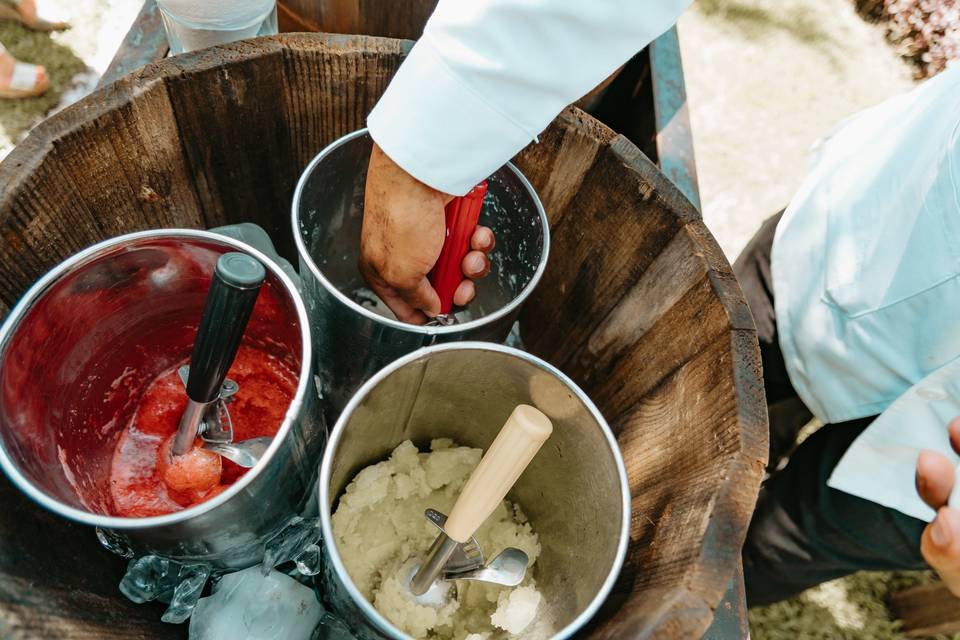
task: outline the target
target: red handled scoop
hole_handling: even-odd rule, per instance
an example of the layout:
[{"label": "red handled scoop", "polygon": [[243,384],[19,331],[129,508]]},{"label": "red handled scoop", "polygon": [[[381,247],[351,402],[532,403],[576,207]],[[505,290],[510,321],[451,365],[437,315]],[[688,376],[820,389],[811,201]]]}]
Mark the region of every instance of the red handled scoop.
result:
[{"label": "red handled scoop", "polygon": [[482,206],[487,190],[487,182],[483,181],[464,196],[454,198],[445,206],[446,236],[439,258],[429,275],[429,279],[439,296],[441,304],[440,314],[447,315],[451,313],[455,291],[464,278],[461,263],[470,249],[470,241],[478,223]]}]

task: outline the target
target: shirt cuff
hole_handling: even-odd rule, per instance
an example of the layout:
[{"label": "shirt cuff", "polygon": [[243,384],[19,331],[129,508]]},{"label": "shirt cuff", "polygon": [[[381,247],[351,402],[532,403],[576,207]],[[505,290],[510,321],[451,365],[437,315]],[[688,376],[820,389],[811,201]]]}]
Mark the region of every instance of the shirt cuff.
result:
[{"label": "shirt cuff", "polygon": [[424,37],[418,41],[368,118],[368,125],[371,136],[388,157],[417,179],[435,189],[451,195],[462,195],[502,166],[504,158],[510,158],[537,137],[537,132],[528,132],[470,88],[449,69],[428,39]]}]

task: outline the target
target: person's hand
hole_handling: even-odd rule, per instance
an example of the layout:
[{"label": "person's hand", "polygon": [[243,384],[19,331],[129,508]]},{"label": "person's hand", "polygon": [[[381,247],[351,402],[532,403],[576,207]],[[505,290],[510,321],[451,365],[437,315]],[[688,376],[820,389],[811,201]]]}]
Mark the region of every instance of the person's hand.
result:
[{"label": "person's hand", "polygon": [[[944,583],[953,594],[960,597],[960,510],[946,506],[954,484],[955,474],[954,464],[943,454],[926,450],[921,452],[917,462],[916,479],[917,489],[921,497],[929,506],[938,511],[935,520],[926,527],[921,537],[921,552],[926,562],[937,571]],[[960,452],[960,417],[952,419],[948,426],[951,445],[955,451]]]},{"label": "person's hand", "polygon": [[[440,313],[440,299],[427,277],[439,257],[445,238],[445,206],[453,197],[432,188],[414,178],[388,157],[378,146],[374,145],[367,174],[359,266],[361,273],[370,287],[401,321],[420,324]],[[454,294],[454,304],[461,306],[468,304],[476,294],[473,280],[485,277],[490,267],[488,255],[496,243],[491,229],[479,225],[471,238],[471,250],[461,262],[465,278]]]}]

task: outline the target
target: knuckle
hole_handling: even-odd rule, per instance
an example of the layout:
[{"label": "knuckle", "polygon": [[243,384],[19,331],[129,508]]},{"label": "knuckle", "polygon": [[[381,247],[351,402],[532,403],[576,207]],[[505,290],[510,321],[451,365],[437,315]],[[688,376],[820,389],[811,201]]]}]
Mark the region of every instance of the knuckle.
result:
[{"label": "knuckle", "polygon": [[379,272],[380,276],[389,286],[401,289],[406,289],[409,281],[409,276],[404,268],[395,264],[387,263],[381,265]]}]

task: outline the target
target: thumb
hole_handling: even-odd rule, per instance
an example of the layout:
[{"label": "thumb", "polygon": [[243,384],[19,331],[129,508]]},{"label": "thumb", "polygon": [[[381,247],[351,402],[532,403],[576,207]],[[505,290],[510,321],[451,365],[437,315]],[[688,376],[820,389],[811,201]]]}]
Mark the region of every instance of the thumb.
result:
[{"label": "thumb", "polygon": [[925,560],[935,569],[951,592],[960,596],[960,511],[947,507],[942,507],[938,512],[934,521],[926,527],[921,539],[921,550]]},{"label": "thumb", "polygon": [[440,301],[439,296],[426,277],[422,277],[416,286],[410,289],[398,290],[399,296],[408,304],[416,309],[422,310],[428,317],[432,318],[439,314],[440,310]]}]

